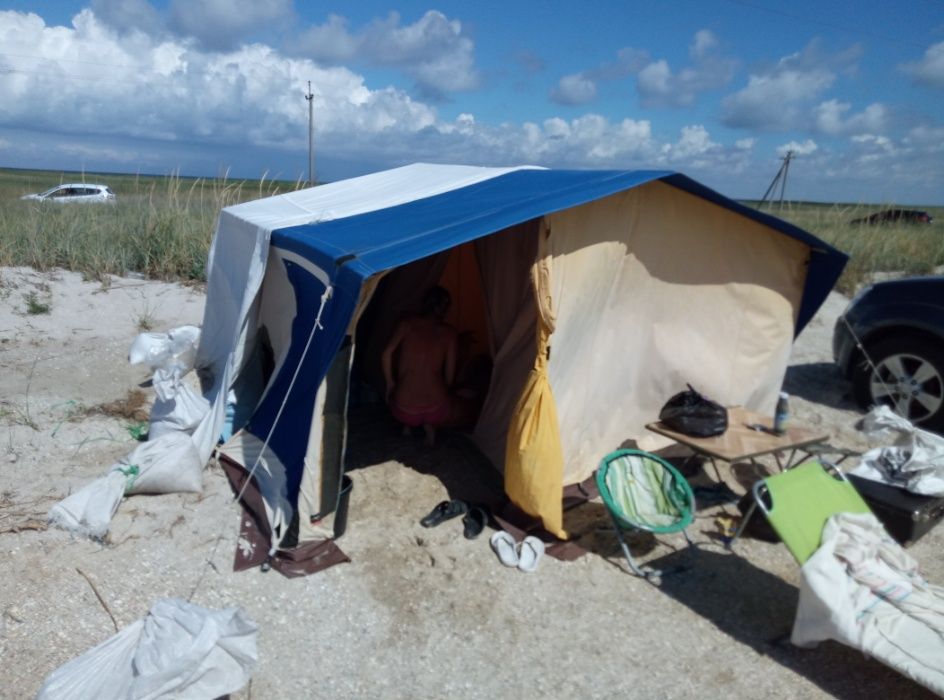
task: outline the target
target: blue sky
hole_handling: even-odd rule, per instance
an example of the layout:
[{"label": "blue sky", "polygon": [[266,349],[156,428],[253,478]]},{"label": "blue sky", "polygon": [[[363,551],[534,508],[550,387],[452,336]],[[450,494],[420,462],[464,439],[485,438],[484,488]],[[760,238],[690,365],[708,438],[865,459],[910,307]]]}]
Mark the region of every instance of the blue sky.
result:
[{"label": "blue sky", "polygon": [[0,165],[16,167],[247,177],[302,178],[307,176],[307,80],[313,82],[317,179],[328,181],[416,161],[579,168],[678,169],[733,198],[760,198],[775,176],[786,151],[794,151],[786,193],[790,199],[944,205],[944,0],[793,2],[754,0],[439,2],[357,2],[332,5],[300,0],[101,0],[0,1]]}]

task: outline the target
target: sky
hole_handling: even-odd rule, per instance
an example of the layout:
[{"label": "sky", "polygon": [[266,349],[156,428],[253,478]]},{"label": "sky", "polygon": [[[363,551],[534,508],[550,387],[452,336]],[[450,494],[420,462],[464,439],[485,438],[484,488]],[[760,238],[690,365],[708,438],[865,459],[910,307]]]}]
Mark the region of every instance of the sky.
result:
[{"label": "sky", "polygon": [[305,180],[309,165],[309,80],[317,181],[327,182],[414,162],[501,166],[525,164],[574,169],[654,169],[680,171],[732,198],[760,199],[792,153],[784,193],[787,200],[944,205],[944,0],[736,0],[428,1],[322,3],[315,0],[0,0],[0,167]]}]

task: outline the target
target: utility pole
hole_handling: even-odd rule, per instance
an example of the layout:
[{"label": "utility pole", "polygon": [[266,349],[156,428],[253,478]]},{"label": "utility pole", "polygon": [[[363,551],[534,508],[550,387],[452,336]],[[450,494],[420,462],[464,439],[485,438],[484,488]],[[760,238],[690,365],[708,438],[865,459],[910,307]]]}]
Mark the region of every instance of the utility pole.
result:
[{"label": "utility pole", "polygon": [[311,91],[311,82],[308,80],[308,93],[304,96],[308,103],[308,153],[309,185],[314,187],[315,183],[314,159],[313,138],[313,95]]},{"label": "utility pole", "polygon": [[783,158],[783,162],[776,175],[761,200],[762,205],[775,188],[779,180],[780,183],[780,195],[779,202],[782,209],[789,165],[794,155],[794,151],[788,150]]}]

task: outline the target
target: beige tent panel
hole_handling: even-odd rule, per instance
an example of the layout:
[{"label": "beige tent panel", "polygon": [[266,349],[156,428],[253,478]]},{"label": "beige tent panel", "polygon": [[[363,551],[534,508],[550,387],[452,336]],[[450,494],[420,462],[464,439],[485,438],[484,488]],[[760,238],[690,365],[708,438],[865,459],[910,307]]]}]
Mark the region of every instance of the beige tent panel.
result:
[{"label": "beige tent panel", "polygon": [[722,403],[772,412],[786,366],[805,280],[809,247],[757,223],[659,181],[546,217],[551,232],[547,242],[551,257],[551,293],[558,324],[551,341],[549,376],[557,403],[565,465],[564,484],[576,483],[591,475],[603,455],[629,441],[646,435],[645,424],[655,419],[666,399],[689,383]]}]

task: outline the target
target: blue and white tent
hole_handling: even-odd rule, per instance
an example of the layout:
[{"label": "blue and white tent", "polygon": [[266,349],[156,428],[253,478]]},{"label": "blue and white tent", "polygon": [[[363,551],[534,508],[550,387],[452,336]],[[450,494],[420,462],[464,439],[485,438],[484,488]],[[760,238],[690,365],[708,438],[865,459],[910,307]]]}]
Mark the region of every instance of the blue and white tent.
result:
[{"label": "blue and white tent", "polygon": [[441,283],[453,292],[459,330],[475,330],[479,353],[488,356],[493,372],[472,437],[504,476],[509,498],[562,536],[560,496],[563,486],[589,478],[602,456],[629,439],[640,438],[667,398],[690,383],[722,403],[771,412],[782,382],[793,338],[813,316],[841,273],[847,257],[805,231],[728,199],[680,174],[665,171],[571,171],[416,164],[223,209],[209,257],[207,303],[198,357],[212,407],[194,437],[208,458],[226,421],[226,401],[238,397],[236,433],[219,449],[233,473],[252,471],[259,523],[276,550],[290,528],[292,544],[329,540],[343,466],[346,402],[350,369],[355,360],[368,378],[394,321],[432,284]]}]

